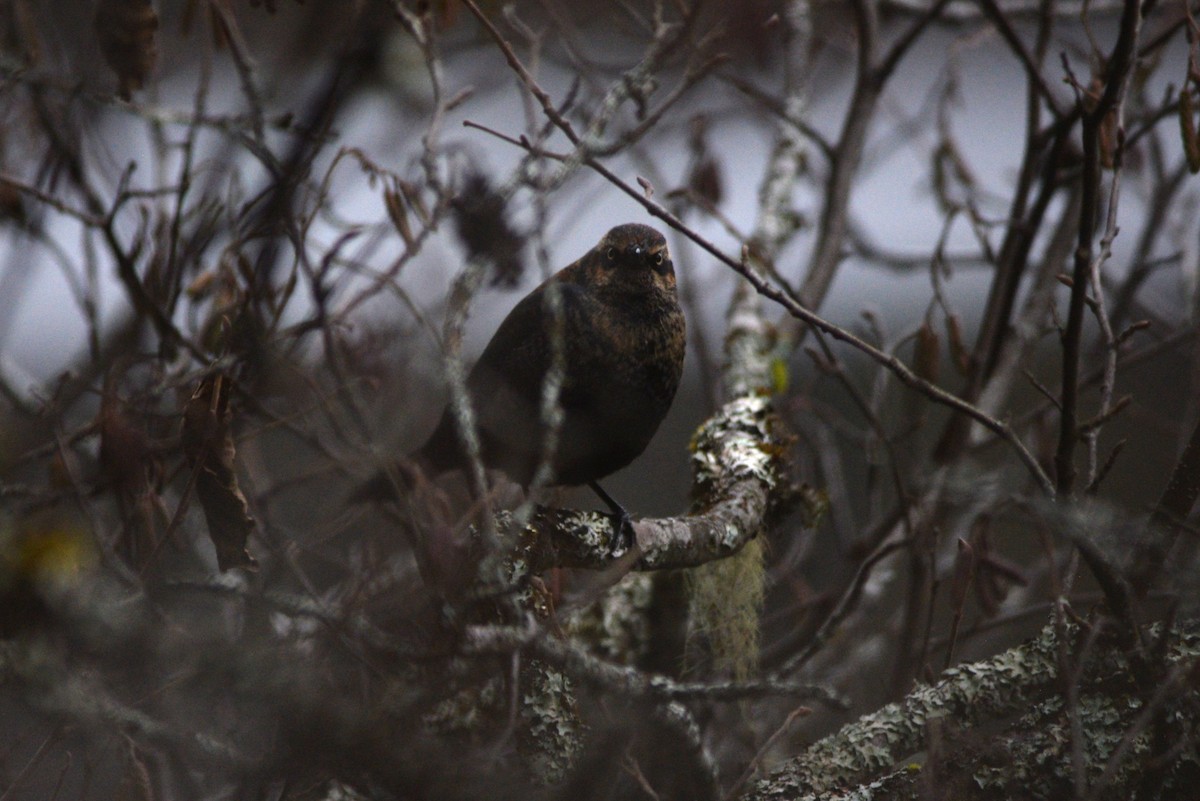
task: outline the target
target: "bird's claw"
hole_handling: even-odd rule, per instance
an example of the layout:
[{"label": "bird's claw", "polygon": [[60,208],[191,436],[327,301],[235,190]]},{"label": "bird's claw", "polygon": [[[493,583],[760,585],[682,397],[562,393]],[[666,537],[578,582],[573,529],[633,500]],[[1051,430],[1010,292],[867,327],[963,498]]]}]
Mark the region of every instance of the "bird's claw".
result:
[{"label": "bird's claw", "polygon": [[610,554],[615,557],[627,552],[633,546],[635,539],[635,533],[632,523],[632,518],[623,511],[619,514],[609,542]]},{"label": "bird's claw", "polygon": [[617,519],[609,544],[610,554],[615,557],[629,550],[635,542],[635,533],[632,523],[632,519],[624,507],[609,495],[595,480],[587,483],[602,501],[608,506],[611,512]]}]

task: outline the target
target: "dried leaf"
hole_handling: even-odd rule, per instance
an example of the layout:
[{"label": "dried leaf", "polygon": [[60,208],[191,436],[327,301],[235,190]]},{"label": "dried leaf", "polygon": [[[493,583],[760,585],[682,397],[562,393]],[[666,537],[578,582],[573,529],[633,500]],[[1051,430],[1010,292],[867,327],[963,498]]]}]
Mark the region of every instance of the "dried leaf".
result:
[{"label": "dried leaf", "polygon": [[1200,138],[1197,134],[1195,116],[1190,88],[1186,86],[1180,93],[1178,105],[1182,140],[1185,154],[1190,172],[1194,174],[1200,173]]},{"label": "dried leaf", "polygon": [[10,54],[18,57],[23,65],[30,67],[37,66],[41,60],[42,47],[38,33],[37,23],[28,0],[17,0],[9,5],[9,14],[11,15],[2,45],[4,50]]},{"label": "dried leaf", "polygon": [[975,565],[974,549],[967,541],[960,537],[957,542],[957,548],[952,585],[952,597],[955,610],[961,610],[965,601],[974,571]]},{"label": "dried leaf", "polygon": [[975,191],[978,182],[965,159],[953,141],[947,138],[941,141],[933,155],[933,172],[932,181],[934,193],[943,209],[949,210],[961,207]]},{"label": "dried leaf", "polygon": [[950,354],[956,369],[964,376],[969,375],[971,364],[971,354],[964,341],[961,319],[955,314],[948,314],[945,319],[946,332]]},{"label": "dried leaf", "polygon": [[461,2],[458,0],[439,0],[436,2],[432,3],[432,10],[435,15],[435,20],[439,30],[447,30],[456,24],[461,15]]},{"label": "dried leaf", "polygon": [[99,421],[100,444],[99,459],[106,478],[112,481],[120,492],[134,493],[140,491],[147,483],[147,465],[152,456],[152,451],[148,437],[121,411],[117,397],[106,394],[102,399]]},{"label": "dried leaf", "polygon": [[1104,168],[1110,170],[1115,168],[1124,137],[1116,110],[1116,108],[1108,112],[1101,122],[1098,133],[1098,140],[1101,163]]},{"label": "dried leaf", "polygon": [[257,561],[246,551],[246,543],[256,523],[248,510],[248,503],[238,484],[235,465],[236,449],[232,434],[232,412],[229,406],[230,379],[222,374],[214,374],[203,379],[184,408],[181,442],[185,455],[195,471],[195,491],[203,509],[217,556],[219,568],[223,571],[235,567],[257,570]]},{"label": "dried leaf", "polygon": [[118,801],[156,801],[150,771],[143,756],[131,739],[126,745],[127,748],[123,774],[113,797]]},{"label": "dried leaf", "polygon": [[421,195],[421,191],[419,187],[409,182],[402,180],[397,180],[397,187],[404,198],[417,215],[423,225],[430,226],[432,221],[427,207]]},{"label": "dried leaf", "polygon": [[120,505],[125,522],[118,543],[118,550],[130,564],[140,569],[145,567],[156,551],[158,539],[155,511],[156,496],[154,488],[161,475],[161,466],[140,418],[127,412],[116,390],[114,377],[110,375],[103,394],[97,426],[100,439],[99,460],[105,480],[110,483]]},{"label": "dried leaf", "polygon": [[720,204],[724,194],[723,180],[719,163],[711,156],[708,144],[709,119],[704,115],[698,115],[691,120],[688,146],[691,153],[690,165],[687,178],[687,187],[692,196],[710,208],[714,208]]},{"label": "dried leaf", "polygon": [[493,266],[493,285],[512,287],[518,283],[525,269],[520,255],[525,243],[524,237],[511,226],[508,219],[508,199],[493,187],[486,176],[474,171],[466,177],[460,190],[451,202],[457,233],[471,258],[488,260]]},{"label": "dried leaf", "polygon": [[10,183],[0,183],[0,220],[10,221],[22,226],[28,224],[28,218],[20,192]]},{"label": "dried leaf", "polygon": [[1022,573],[1021,568],[994,551],[990,539],[992,519],[990,514],[981,514],[971,525],[971,547],[973,551],[975,598],[982,614],[986,617],[994,616],[1007,595],[1010,585],[1026,586],[1028,582]]},{"label": "dried leaf", "polygon": [[940,368],[940,338],[928,321],[925,321],[917,333],[915,347],[914,370],[917,375],[929,382],[936,384],[939,376]]},{"label": "dried leaf", "polygon": [[404,200],[398,191],[385,188],[384,195],[385,206],[389,217],[404,241],[407,248],[411,250],[414,244],[414,238],[405,208]]},{"label": "dried leaf", "polygon": [[156,37],[159,21],[151,0],[99,0],[94,20],[100,50],[108,64],[117,75],[119,82],[118,95],[128,101],[132,92],[141,89],[153,68],[158,56]]},{"label": "dried leaf", "polygon": [[719,165],[715,160],[705,159],[695,164],[688,177],[688,187],[694,196],[700,199],[708,206],[714,208],[720,204],[724,194],[723,181]]},{"label": "dried leaf", "polygon": [[219,276],[218,272],[215,270],[206,270],[198,275],[185,289],[186,294],[193,300],[200,300],[208,296],[215,287]]}]

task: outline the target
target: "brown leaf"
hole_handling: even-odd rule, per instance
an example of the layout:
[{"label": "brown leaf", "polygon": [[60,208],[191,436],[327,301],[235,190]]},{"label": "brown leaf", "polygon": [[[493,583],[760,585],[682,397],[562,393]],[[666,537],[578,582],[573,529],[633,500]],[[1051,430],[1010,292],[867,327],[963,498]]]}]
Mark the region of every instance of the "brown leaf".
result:
[{"label": "brown leaf", "polygon": [[145,568],[156,552],[159,539],[155,513],[158,500],[154,487],[161,474],[161,468],[150,439],[145,430],[142,418],[130,412],[116,391],[114,377],[109,375],[102,398],[97,423],[100,438],[99,461],[105,482],[110,484],[116,496],[125,524],[117,541],[117,551],[132,565],[140,570]]},{"label": "brown leaf", "polygon": [[945,323],[949,349],[954,365],[963,376],[968,375],[971,367],[971,354],[965,343],[963,333],[961,321],[957,314],[948,314],[945,319]]},{"label": "brown leaf", "polygon": [[1124,136],[1115,107],[1107,113],[1101,122],[1098,133],[1099,149],[1102,166],[1106,169],[1111,170],[1115,168],[1123,144]]},{"label": "brown leaf", "polygon": [[415,240],[409,223],[404,201],[400,192],[392,189],[385,189],[384,194],[385,206],[390,219],[404,241],[407,248],[412,251]]},{"label": "brown leaf", "polygon": [[210,536],[216,550],[219,568],[223,571],[236,567],[257,570],[257,561],[246,551],[246,543],[256,523],[248,510],[248,503],[238,484],[235,465],[236,449],[232,434],[232,414],[229,404],[230,379],[221,373],[203,379],[185,406],[181,436],[182,448],[195,473],[195,490],[205,514]]},{"label": "brown leaf", "polygon": [[123,774],[114,794],[115,801],[155,801],[154,786],[150,771],[142,754],[130,739],[126,744],[126,749]]},{"label": "brown leaf", "polygon": [[402,180],[397,180],[396,185],[405,200],[417,215],[421,223],[426,226],[430,226],[432,221],[427,207],[421,196],[421,189],[417,186],[409,182]]},{"label": "brown leaf", "polygon": [[961,611],[965,602],[975,568],[975,557],[974,550],[968,542],[960,537],[957,543],[957,549],[952,584],[952,597],[955,609]]},{"label": "brown leaf", "polygon": [[925,321],[917,333],[915,349],[914,370],[918,376],[933,384],[937,383],[940,370],[940,338],[928,321]]},{"label": "brown leaf", "polygon": [[29,0],[16,0],[8,5],[9,18],[4,45],[5,50],[10,54],[18,57],[25,66],[37,66],[41,60],[42,47],[35,18]]},{"label": "brown leaf", "polygon": [[10,183],[0,183],[0,220],[7,220],[22,225],[27,224],[28,218],[20,192]]},{"label": "brown leaf", "polygon": [[156,37],[159,21],[151,0],[99,0],[94,20],[100,50],[108,64],[117,75],[119,82],[118,95],[128,101],[132,92],[141,89],[153,68],[158,56]]},{"label": "brown leaf", "polygon": [[102,398],[98,423],[100,439],[99,461],[106,478],[112,481],[117,491],[131,496],[140,494],[148,484],[148,475],[152,469],[153,452],[148,437],[124,412],[119,398],[107,392]]},{"label": "brown leaf", "polygon": [[993,617],[1006,597],[1010,586],[1014,584],[1024,586],[1028,583],[1019,566],[1012,563],[993,549],[990,536],[992,518],[990,514],[981,514],[971,525],[971,547],[973,552],[975,595],[981,614],[986,617]]},{"label": "brown leaf", "polygon": [[470,257],[487,261],[493,266],[492,285],[512,287],[518,283],[525,268],[521,255],[525,242],[524,236],[512,226],[509,220],[509,198],[502,192],[493,187],[488,177],[480,172],[468,173],[450,204],[458,236]]},{"label": "brown leaf", "polygon": [[1191,91],[1186,85],[1180,93],[1178,106],[1182,141],[1186,158],[1190,172],[1194,174],[1200,173],[1200,138],[1197,134]]},{"label": "brown leaf", "polygon": [[218,275],[217,271],[212,268],[201,273],[186,287],[185,292],[192,300],[201,300],[208,296],[217,283]]},{"label": "brown leaf", "polygon": [[719,205],[724,195],[724,184],[718,163],[714,160],[707,158],[696,163],[690,172],[688,178],[688,187],[695,197],[703,201],[707,206],[715,208]]}]

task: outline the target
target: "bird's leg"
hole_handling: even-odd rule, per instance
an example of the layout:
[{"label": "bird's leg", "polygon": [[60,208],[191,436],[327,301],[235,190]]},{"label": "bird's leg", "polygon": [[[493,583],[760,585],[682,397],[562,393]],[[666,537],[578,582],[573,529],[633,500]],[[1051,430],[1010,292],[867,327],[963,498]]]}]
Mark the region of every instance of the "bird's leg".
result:
[{"label": "bird's leg", "polygon": [[634,542],[634,531],[632,525],[632,520],[628,512],[598,484],[598,481],[588,481],[588,485],[609,508],[614,515],[618,517],[618,523],[610,543],[610,551],[615,554],[621,551],[631,548]]}]

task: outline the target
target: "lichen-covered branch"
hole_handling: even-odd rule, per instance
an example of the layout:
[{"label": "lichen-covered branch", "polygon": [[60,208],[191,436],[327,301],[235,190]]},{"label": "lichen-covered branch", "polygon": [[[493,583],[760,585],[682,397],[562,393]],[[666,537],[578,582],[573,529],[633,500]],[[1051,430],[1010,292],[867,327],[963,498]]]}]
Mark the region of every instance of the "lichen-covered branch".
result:
[{"label": "lichen-covered branch", "polygon": [[[729,402],[700,428],[693,441],[694,488],[698,497],[708,500],[707,508],[695,515],[634,521],[635,543],[632,554],[614,556],[609,547],[615,522],[613,515],[588,511],[539,509],[524,529],[528,572],[537,573],[550,567],[605,568],[619,560],[633,560],[633,568],[643,570],[688,567],[725,557],[740,549],[757,534],[776,499],[774,495],[781,482],[778,441],[767,396],[747,395]],[[512,516],[501,513],[502,527]]]},{"label": "lichen-covered branch", "polygon": [[[947,670],[937,684],[917,688],[904,699],[857,720],[817,743],[757,784],[745,798],[755,801],[841,797],[835,790],[857,787],[856,798],[917,797],[920,781],[903,793],[880,792],[894,783],[880,778],[893,771],[952,769],[964,773],[972,795],[958,797],[1000,798],[1005,797],[1056,798],[1069,796],[1075,779],[1059,661],[1061,646],[1071,649],[1073,642],[1060,643],[1053,626],[1047,626],[1036,638],[989,659]],[[1157,765],[1152,738],[1166,734],[1155,727],[1169,724],[1173,742],[1194,743],[1200,711],[1196,689],[1175,693],[1200,665],[1200,625],[1173,630],[1162,662],[1163,682],[1174,690],[1149,699],[1140,696],[1116,637],[1100,636],[1079,673],[1078,710],[1085,735],[1084,772],[1093,789],[1107,797],[1120,797],[1151,769],[1169,774],[1200,769],[1193,747],[1176,748],[1171,765]],[[1008,723],[1006,730],[999,738],[970,738],[967,731],[998,722]],[[1005,750],[1005,756],[984,760],[963,757],[973,747]],[[955,744],[944,753],[933,749],[949,730],[956,733]],[[926,750],[925,765],[905,766],[902,762]],[[1073,639],[1080,631],[1072,626],[1066,634]]]},{"label": "lichen-covered branch", "polygon": [[573,641],[550,637],[544,628],[533,626],[478,625],[469,627],[464,633],[464,652],[469,655],[477,655],[527,650],[540,659],[592,685],[619,692],[628,698],[667,701],[702,699],[713,701],[733,701],[766,696],[781,696],[815,701],[842,709],[846,702],[825,687],[769,680],[710,684],[678,681],[598,658]]}]

